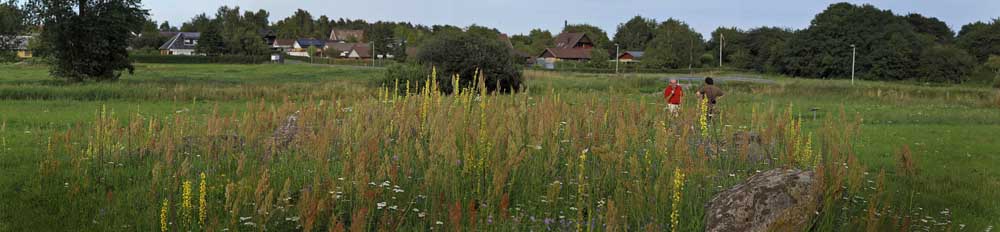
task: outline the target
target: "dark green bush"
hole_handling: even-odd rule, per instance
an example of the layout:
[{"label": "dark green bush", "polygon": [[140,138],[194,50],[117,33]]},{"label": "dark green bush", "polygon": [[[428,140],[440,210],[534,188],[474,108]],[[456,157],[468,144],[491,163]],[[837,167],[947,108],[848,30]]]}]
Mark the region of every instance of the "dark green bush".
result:
[{"label": "dark green bush", "polygon": [[19,60],[15,52],[4,51],[0,51],[0,63],[5,63],[16,62]]},{"label": "dark green bush", "polygon": [[417,56],[417,61],[426,66],[432,66],[437,68],[438,79],[442,92],[451,93],[454,89],[450,80],[453,75],[459,74],[461,87],[472,86],[476,70],[480,70],[484,77],[488,91],[512,92],[520,90],[523,79],[520,66],[516,64],[515,60],[508,47],[502,44],[499,40],[486,38],[482,36],[477,36],[466,33],[444,33],[431,38],[424,45]]},{"label": "dark green bush", "polygon": [[614,63],[608,61],[614,59],[610,55],[607,50],[598,48],[591,49],[591,60],[587,62],[587,66],[593,68],[613,68]]},{"label": "dark green bush", "polygon": [[985,65],[980,65],[973,69],[974,70],[969,76],[965,83],[978,84],[986,86],[992,85],[997,74],[996,72]]},{"label": "dark green bush", "polygon": [[960,83],[967,80],[973,72],[976,65],[975,58],[962,49],[952,46],[934,46],[922,52],[919,71],[923,80],[928,81],[956,83]]},{"label": "dark green bush", "polygon": [[398,91],[405,92],[407,84],[409,83],[411,93],[417,92],[421,89],[431,73],[428,69],[421,65],[408,63],[395,63],[388,66],[386,70],[384,78],[378,80],[376,84],[381,87],[395,88],[398,80]]}]

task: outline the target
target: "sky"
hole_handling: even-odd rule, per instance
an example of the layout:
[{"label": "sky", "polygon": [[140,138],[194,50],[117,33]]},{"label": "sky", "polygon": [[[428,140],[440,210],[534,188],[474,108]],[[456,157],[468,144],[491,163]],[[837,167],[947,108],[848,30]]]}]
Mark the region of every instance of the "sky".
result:
[{"label": "sky", "polygon": [[[463,27],[473,24],[496,28],[507,34],[526,34],[535,27],[559,33],[567,20],[571,24],[589,24],[601,27],[612,38],[618,25],[637,15],[662,21],[668,18],[680,19],[707,37],[714,29],[721,26],[745,29],[762,26],[773,26],[795,29],[807,28],[812,18],[833,3],[846,1],[808,0],[604,0],[422,0],[203,0],[145,0],[143,5],[150,10],[152,18],[158,22],[169,21],[171,25],[178,26],[200,12],[212,16],[221,5],[240,6],[242,11],[264,9],[270,12],[270,19],[272,23],[287,17],[300,8],[307,10],[315,17],[326,15],[331,18],[364,19],[370,21],[404,21],[424,25],[447,24]],[[929,17],[935,17],[945,22],[956,32],[965,24],[1000,18],[1000,1],[994,0],[877,0],[863,1],[845,0],[857,4],[871,4],[881,9],[888,9],[897,14],[919,13]]]}]

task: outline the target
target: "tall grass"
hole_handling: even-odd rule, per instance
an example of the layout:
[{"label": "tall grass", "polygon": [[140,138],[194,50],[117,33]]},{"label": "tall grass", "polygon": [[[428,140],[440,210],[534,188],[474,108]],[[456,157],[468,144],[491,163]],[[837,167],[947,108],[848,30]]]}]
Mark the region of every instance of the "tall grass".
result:
[{"label": "tall grass", "polygon": [[815,215],[817,230],[895,230],[907,228],[940,228],[939,222],[921,222],[912,212],[918,205],[901,205],[903,195],[885,192],[886,174],[871,175],[854,154],[862,118],[839,111],[839,117],[827,117],[819,128],[807,128],[789,106],[754,104],[750,113],[733,106],[722,106],[721,114],[702,124],[700,107],[685,108],[679,117],[668,117],[661,104],[612,92],[559,93],[537,89],[514,95],[486,94],[484,82],[449,96],[440,94],[432,80],[411,95],[407,85],[394,86],[363,97],[318,96],[307,100],[249,101],[243,113],[215,111],[206,115],[174,114],[166,116],[121,115],[107,109],[96,113],[93,123],[72,127],[50,136],[37,175],[28,181],[28,191],[47,206],[58,205],[45,224],[13,224],[13,228],[48,230],[168,230],[251,231],[274,230],[343,231],[449,230],[454,231],[603,230],[702,231],[705,205],[714,194],[766,169],[795,168],[816,170],[825,201]]}]

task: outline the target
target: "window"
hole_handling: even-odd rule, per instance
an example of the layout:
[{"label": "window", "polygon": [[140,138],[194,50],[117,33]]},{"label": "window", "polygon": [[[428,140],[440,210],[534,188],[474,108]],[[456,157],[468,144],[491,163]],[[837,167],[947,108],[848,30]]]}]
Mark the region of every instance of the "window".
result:
[{"label": "window", "polygon": [[193,39],[185,39],[184,42],[185,45],[195,45],[197,44],[197,40]]}]

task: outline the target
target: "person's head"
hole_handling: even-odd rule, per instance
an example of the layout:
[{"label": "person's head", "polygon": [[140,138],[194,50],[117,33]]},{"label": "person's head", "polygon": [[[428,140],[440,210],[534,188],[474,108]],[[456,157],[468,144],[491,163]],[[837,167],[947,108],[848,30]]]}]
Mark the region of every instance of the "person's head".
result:
[{"label": "person's head", "polygon": [[706,77],[705,79],[705,83],[708,85],[714,85],[714,80],[710,77]]},{"label": "person's head", "polygon": [[669,82],[670,85],[673,86],[677,85],[677,80],[675,79],[670,79]]}]

